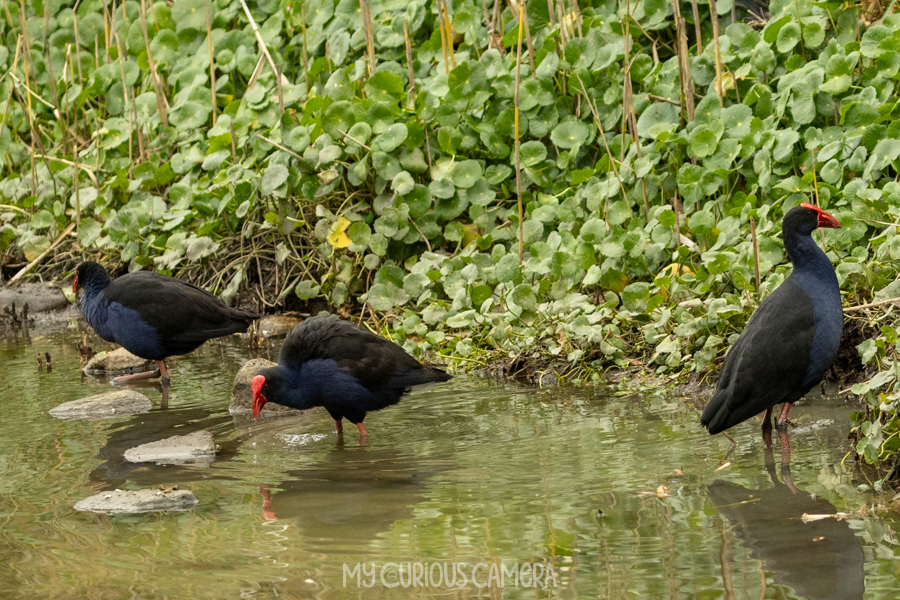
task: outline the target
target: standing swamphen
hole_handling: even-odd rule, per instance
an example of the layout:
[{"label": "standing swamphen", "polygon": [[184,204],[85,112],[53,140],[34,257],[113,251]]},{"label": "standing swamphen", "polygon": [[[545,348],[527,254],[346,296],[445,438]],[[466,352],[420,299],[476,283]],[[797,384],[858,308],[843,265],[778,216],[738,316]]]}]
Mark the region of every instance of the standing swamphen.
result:
[{"label": "standing swamphen", "polygon": [[298,409],[306,409],[318,406],[324,406],[334,420],[338,434],[343,432],[341,419],[345,418],[358,427],[361,437],[369,435],[362,422],[367,413],[396,404],[412,387],[451,379],[450,375],[439,369],[421,364],[399,346],[364,329],[332,315],[312,317],[297,325],[287,337],[279,355],[278,366],[264,369],[251,380],[254,418],[258,417],[262,408],[268,401]]},{"label": "standing swamphen", "polygon": [[216,297],[208,292],[174,278],[147,271],[132,272],[112,280],[102,265],[88,261],[79,265],[73,285],[73,293],[83,288],[82,311],[87,321],[99,336],[107,341],[117,343],[136,356],[157,362],[159,370],[116,378],[111,383],[118,384],[133,380],[161,377],[163,382],[168,382],[169,376],[164,360],[167,356],[188,354],[210,339],[244,331],[260,316],[250,312],[229,307]]},{"label": "standing swamphen", "polygon": [[719,433],[764,411],[763,432],[767,447],[771,444],[771,413],[775,404],[784,403],[777,423],[780,432],[784,430],[791,404],[801,398],[820,381],[834,360],[842,334],[842,308],[839,284],[830,260],[812,239],[811,234],[817,227],[840,228],[839,220],[812,204],[803,203],[788,212],[783,219],[783,242],[793,266],[793,272],[773,293],[760,304],[742,333],[725,358],[714,397],[702,413],[701,423],[712,434]]}]

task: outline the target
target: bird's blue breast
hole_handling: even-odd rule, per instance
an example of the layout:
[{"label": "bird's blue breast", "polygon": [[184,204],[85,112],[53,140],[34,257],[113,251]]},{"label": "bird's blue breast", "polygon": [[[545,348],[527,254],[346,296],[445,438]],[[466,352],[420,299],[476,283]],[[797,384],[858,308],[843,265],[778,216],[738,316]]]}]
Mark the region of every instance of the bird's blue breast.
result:
[{"label": "bird's blue breast", "polygon": [[116,302],[109,302],[103,299],[101,294],[85,294],[82,300],[82,311],[89,324],[102,339],[119,344],[134,355],[150,360],[161,360],[166,358],[166,353],[157,331],[151,326],[142,320],[139,313]]},{"label": "bird's blue breast", "polygon": [[824,374],[834,360],[841,340],[843,316],[839,285],[834,271],[829,261],[826,268],[820,268],[805,270],[791,274],[794,281],[809,298],[812,303],[814,314],[815,332],[810,352],[809,363],[802,386],[814,385]]}]

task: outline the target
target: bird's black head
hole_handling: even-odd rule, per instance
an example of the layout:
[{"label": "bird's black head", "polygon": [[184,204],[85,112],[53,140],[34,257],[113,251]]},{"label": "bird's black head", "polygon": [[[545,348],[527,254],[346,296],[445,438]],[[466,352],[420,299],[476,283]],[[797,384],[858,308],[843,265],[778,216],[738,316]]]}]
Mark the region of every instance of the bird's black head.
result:
[{"label": "bird's black head", "polygon": [[252,406],[254,419],[258,417],[264,405],[270,400],[281,405],[284,397],[287,385],[285,368],[277,366],[261,370],[251,381],[251,388],[253,401]]},{"label": "bird's black head", "polygon": [[833,216],[816,206],[809,203],[802,203],[792,209],[784,216],[783,223],[783,232],[790,232],[805,235],[809,235],[815,229],[819,227],[828,228],[841,228],[840,222]]},{"label": "bird's black head", "polygon": [[82,288],[88,289],[98,285],[105,287],[111,280],[106,270],[98,263],[91,261],[85,261],[77,267],[75,276],[72,287],[73,293],[77,293],[78,290]]}]

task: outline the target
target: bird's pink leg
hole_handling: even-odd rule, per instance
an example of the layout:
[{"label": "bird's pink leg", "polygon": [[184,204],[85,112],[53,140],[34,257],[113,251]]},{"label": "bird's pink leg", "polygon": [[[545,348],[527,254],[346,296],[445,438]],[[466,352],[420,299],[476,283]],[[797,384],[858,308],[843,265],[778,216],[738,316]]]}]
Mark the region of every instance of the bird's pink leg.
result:
[{"label": "bird's pink leg", "polygon": [[357,425],[361,438],[365,438],[369,435],[365,427],[362,423],[357,423]]},{"label": "bird's pink leg", "polygon": [[780,432],[784,432],[787,430],[788,418],[788,414],[792,405],[786,401],[783,405],[782,410],[776,422],[776,426]]},{"label": "bird's pink leg", "polygon": [[159,369],[158,369],[154,371],[147,371],[130,375],[117,377],[110,382],[114,385],[120,385],[134,381],[154,378],[162,376]]},{"label": "bird's pink leg", "polygon": [[773,429],[771,421],[772,407],[771,407],[766,410],[763,420],[762,430],[765,447],[768,449],[772,449],[772,429]]},{"label": "bird's pink leg", "polygon": [[336,431],[338,435],[343,435],[342,420],[334,420]]},{"label": "bird's pink leg", "polygon": [[268,489],[271,485],[265,484],[261,484],[259,490],[263,498],[262,514],[265,520],[269,521],[273,521],[278,519],[272,507],[273,494]]},{"label": "bird's pink leg", "polygon": [[781,446],[782,458],[782,474],[785,484],[790,488],[793,493],[797,493],[797,489],[794,485],[790,477],[790,463],[791,449],[788,435],[785,431],[780,431],[779,434]]},{"label": "bird's pink leg", "polygon": [[158,367],[158,371],[161,377],[161,383],[166,384],[170,383],[170,378],[168,370],[165,364],[164,360],[157,361]]}]

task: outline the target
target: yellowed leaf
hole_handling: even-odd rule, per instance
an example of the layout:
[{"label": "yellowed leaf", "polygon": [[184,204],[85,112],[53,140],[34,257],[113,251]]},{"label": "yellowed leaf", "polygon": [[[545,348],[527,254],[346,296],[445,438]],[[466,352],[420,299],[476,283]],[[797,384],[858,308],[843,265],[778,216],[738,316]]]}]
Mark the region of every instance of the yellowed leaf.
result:
[{"label": "yellowed leaf", "polygon": [[465,247],[469,244],[473,242],[480,236],[480,232],[477,226],[470,223],[463,225],[463,231],[462,246]]},{"label": "yellowed leaf", "polygon": [[331,227],[327,239],[328,243],[335,248],[345,248],[349,246],[351,241],[346,232],[351,223],[345,217],[341,216]]}]

